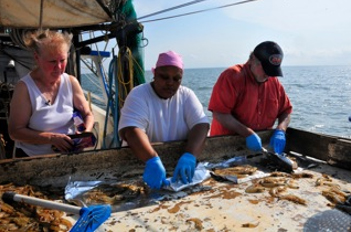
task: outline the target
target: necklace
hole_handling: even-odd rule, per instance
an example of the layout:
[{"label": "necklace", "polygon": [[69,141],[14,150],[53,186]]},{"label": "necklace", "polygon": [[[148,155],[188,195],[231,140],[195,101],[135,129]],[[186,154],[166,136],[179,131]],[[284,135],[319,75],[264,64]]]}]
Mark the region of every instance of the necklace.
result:
[{"label": "necklace", "polygon": [[44,99],[45,103],[45,105],[49,105],[53,104],[55,100],[60,86],[61,80],[61,78],[58,78],[56,81],[50,82],[45,79],[45,77],[40,76],[40,72],[33,72],[32,75],[32,79],[33,79],[41,94]]}]

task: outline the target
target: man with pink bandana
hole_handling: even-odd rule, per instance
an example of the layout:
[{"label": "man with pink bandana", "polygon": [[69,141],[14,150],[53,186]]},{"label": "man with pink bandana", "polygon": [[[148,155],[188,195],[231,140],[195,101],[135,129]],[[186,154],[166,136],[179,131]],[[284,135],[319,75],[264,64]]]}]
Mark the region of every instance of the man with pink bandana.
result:
[{"label": "man with pink bandana", "polygon": [[172,181],[178,181],[179,177],[184,184],[191,182],[193,177],[196,164],[196,159],[202,151],[209,128],[209,122],[208,118],[205,114],[202,105],[192,90],[186,87],[181,85],[183,74],[183,62],[180,55],[172,51],[159,54],[155,69],[152,69],[154,76],[152,83],[147,83],[134,87],[127,97],[121,111],[121,115],[118,128],[120,137],[126,142],[136,156],[146,164],[143,176],[144,181],[152,188],[159,189],[166,183],[166,171],[159,156],[150,143],[157,142],[163,142],[175,140],[187,140],[187,144],[183,153],[180,158],[173,174]]}]

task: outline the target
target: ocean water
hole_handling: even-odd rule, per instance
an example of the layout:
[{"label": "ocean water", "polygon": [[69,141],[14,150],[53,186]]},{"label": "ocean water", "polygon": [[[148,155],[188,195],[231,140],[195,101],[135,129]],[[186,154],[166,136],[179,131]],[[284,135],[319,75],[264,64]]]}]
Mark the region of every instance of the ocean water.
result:
[{"label": "ocean water", "polygon": [[[285,89],[293,105],[293,111],[290,126],[296,128],[319,133],[344,137],[351,138],[351,123],[348,118],[351,114],[351,66],[283,66],[284,77],[279,78]],[[225,68],[203,68],[199,69],[185,69],[182,84],[194,90],[201,102],[209,118],[212,119],[212,114],[207,110],[208,102],[212,92],[212,88],[220,74]],[[89,81],[82,80],[83,87],[101,96],[101,92],[96,88],[96,84]],[[153,77],[151,71],[146,71],[145,78],[147,82],[151,81]]]}]

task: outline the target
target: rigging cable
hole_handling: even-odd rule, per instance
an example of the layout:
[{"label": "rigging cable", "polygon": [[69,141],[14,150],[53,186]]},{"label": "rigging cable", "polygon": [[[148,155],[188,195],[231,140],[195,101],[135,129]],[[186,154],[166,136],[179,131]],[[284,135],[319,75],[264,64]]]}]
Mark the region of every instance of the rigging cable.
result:
[{"label": "rigging cable", "polygon": [[148,15],[143,16],[138,18],[138,20],[149,17],[159,14],[167,12],[172,10],[179,9],[183,7],[189,6],[191,5],[205,1],[207,0],[196,0],[186,3],[173,7],[169,8],[159,11],[153,13]]},{"label": "rigging cable", "polygon": [[[234,3],[228,4],[221,6],[211,8],[195,11],[185,13],[171,16],[161,18],[150,20],[140,21],[140,23],[145,23],[157,21],[168,19],[181,17],[195,14],[200,13],[202,13],[208,11],[220,9],[234,6],[249,3],[254,1],[258,1],[256,0],[244,0],[246,1],[242,1]],[[157,11],[156,13],[148,15],[149,16],[153,15],[157,13],[158,13]],[[145,16],[141,18],[145,18],[147,16]],[[164,12],[159,12],[161,13],[163,13]]]}]

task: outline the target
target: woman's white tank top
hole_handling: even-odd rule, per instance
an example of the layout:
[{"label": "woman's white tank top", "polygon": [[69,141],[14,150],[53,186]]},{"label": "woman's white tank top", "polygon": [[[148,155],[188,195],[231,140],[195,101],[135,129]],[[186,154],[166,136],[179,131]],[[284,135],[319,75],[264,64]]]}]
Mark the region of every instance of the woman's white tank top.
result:
[{"label": "woman's white tank top", "polygon": [[[70,134],[74,133],[74,126],[72,117],[73,113],[73,91],[71,82],[68,74],[65,73],[61,75],[61,80],[59,89],[56,97],[55,102],[51,103],[47,101],[33,80],[29,73],[21,79],[27,86],[30,98],[32,109],[32,114],[30,118],[28,128],[39,131],[52,132],[66,134]],[[20,142],[16,142],[16,147],[21,148],[27,155],[31,156],[38,155],[55,153],[52,149],[50,144],[31,144]]]}]

